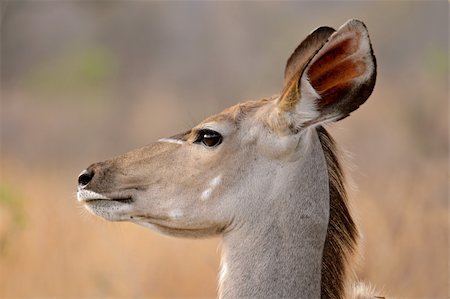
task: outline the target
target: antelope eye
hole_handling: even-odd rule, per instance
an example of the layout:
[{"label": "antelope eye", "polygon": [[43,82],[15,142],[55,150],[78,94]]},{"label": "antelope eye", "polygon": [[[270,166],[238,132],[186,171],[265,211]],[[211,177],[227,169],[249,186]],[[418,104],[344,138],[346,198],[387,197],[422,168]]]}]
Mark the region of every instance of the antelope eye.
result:
[{"label": "antelope eye", "polygon": [[196,143],[201,143],[206,146],[209,147],[213,147],[217,146],[222,142],[223,138],[221,134],[215,131],[206,129],[204,130],[200,130],[197,137],[196,141],[193,142]]}]

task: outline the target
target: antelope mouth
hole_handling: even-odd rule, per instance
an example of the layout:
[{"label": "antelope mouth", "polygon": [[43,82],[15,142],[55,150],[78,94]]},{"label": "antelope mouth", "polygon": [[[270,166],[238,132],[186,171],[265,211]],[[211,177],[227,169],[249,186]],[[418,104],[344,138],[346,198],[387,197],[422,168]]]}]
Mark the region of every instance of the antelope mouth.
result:
[{"label": "antelope mouth", "polygon": [[82,189],[77,191],[77,197],[78,201],[87,204],[93,204],[103,202],[115,202],[125,204],[130,204],[134,202],[135,201],[133,197],[129,195],[116,195],[108,196],[101,194],[88,190],[87,190]]},{"label": "antelope mouth", "polygon": [[101,202],[116,202],[128,204],[135,202],[133,201],[135,200],[131,197],[126,197],[122,198],[110,198],[106,199],[96,198],[85,199],[81,202],[90,204],[92,203]]},{"label": "antelope mouth", "polygon": [[124,221],[129,220],[129,215],[134,207],[135,198],[129,194],[101,194],[88,190],[84,190],[82,189],[77,191],[77,198],[79,203],[83,204],[84,208],[88,210],[92,214],[100,217],[106,220],[111,221]]}]

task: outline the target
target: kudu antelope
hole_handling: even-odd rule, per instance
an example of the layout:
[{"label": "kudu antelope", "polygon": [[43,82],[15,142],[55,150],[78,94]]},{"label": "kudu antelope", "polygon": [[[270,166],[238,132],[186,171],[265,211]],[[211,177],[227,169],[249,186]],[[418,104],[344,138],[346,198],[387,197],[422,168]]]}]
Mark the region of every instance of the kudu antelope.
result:
[{"label": "kudu antelope", "polygon": [[78,200],[92,213],[111,221],[130,221],[171,236],[188,237],[207,237],[220,235],[223,239],[219,291],[220,298],[368,298],[374,295],[353,281],[352,262],[358,234],[348,209],[346,191],[335,144],[322,125],[343,119],[365,102],[373,90],[376,76],[376,63],[366,27],[361,21],[350,20],[337,30],[327,27],[321,27],[312,32],[296,49],[287,61],[284,84],[280,96],[237,104],[207,119],[188,131],[103,162],[92,164],[78,178]]}]

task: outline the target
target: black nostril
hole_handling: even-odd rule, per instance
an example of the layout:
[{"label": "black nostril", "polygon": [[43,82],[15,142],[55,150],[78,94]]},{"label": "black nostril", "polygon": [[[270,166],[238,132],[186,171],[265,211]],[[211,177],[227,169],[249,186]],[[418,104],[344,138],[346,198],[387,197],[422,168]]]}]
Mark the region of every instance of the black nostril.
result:
[{"label": "black nostril", "polygon": [[90,170],[85,170],[80,174],[78,178],[78,182],[80,186],[86,186],[92,179],[94,175],[94,171]]}]

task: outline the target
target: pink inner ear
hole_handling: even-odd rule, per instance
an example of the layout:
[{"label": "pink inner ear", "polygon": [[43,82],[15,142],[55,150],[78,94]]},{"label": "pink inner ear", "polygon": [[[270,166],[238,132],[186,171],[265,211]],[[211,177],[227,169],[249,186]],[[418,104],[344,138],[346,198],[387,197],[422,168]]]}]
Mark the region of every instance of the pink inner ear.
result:
[{"label": "pink inner ear", "polygon": [[353,79],[360,76],[365,72],[366,68],[365,63],[361,60],[356,61],[349,59],[350,60],[343,61],[338,64],[333,68],[322,74],[318,77],[310,81],[315,90],[321,95],[325,94],[328,90],[338,85],[349,83]]},{"label": "pink inner ear", "polygon": [[308,77],[311,81],[319,77],[337,64],[342,61],[348,57],[356,51],[358,47],[357,40],[351,38],[347,38],[336,44],[332,46],[325,46],[319,53],[320,56],[315,58],[313,64],[309,68],[308,73]]},{"label": "pink inner ear", "polygon": [[312,86],[321,96],[319,107],[323,107],[336,101],[343,97],[348,92],[352,89],[353,85],[352,80],[364,74],[368,68],[363,58],[358,55],[350,56],[357,52],[361,36],[359,33],[351,38],[344,39],[336,44],[323,49],[317,54],[321,55],[310,65],[307,75]]}]

